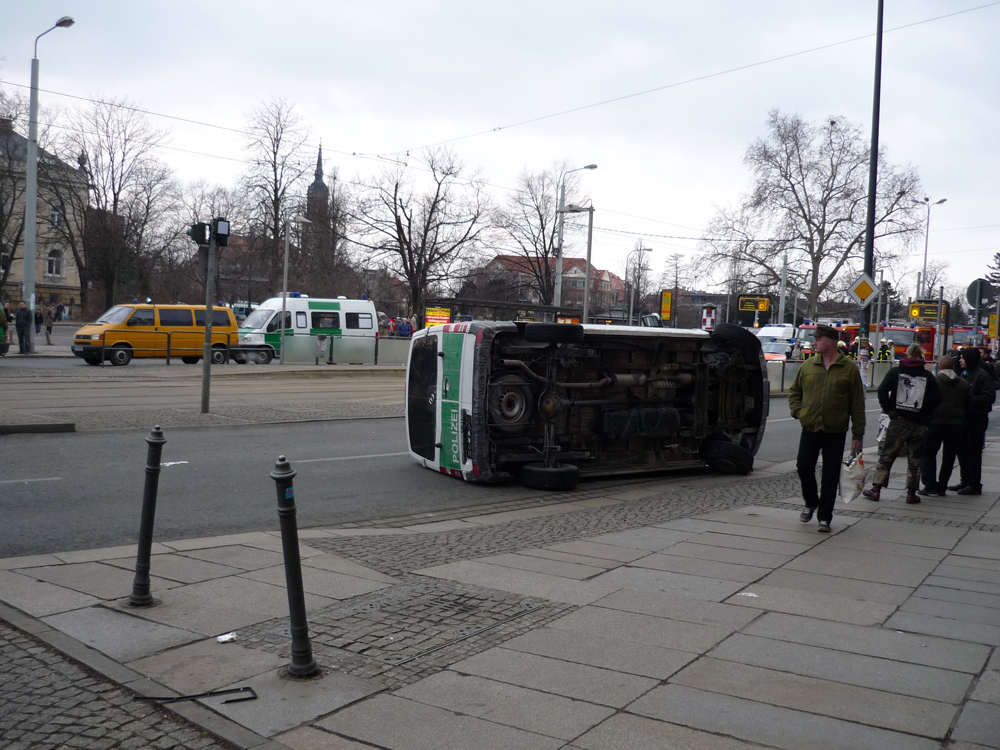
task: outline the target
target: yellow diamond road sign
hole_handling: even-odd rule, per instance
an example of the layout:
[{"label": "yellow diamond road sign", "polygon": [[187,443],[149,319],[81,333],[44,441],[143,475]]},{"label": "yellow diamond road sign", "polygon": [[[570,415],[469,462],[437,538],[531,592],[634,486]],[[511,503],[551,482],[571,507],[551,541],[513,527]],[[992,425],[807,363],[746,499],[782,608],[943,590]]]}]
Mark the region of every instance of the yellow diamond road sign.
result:
[{"label": "yellow diamond road sign", "polygon": [[848,290],[853,299],[863,308],[872,302],[877,296],[877,289],[873,280],[866,274],[862,273],[861,275]]}]

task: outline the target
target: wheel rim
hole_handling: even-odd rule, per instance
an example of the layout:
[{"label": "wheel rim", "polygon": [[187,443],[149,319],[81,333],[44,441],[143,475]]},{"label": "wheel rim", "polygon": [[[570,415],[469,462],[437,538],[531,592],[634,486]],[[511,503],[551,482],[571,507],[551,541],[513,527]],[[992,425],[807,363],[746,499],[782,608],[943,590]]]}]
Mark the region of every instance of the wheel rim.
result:
[{"label": "wheel rim", "polygon": [[266,364],[268,361],[268,356],[267,352],[263,351],[259,351],[257,354],[256,361],[260,364]]},{"label": "wheel rim", "polygon": [[499,395],[496,408],[497,416],[501,421],[510,424],[521,423],[528,411],[528,403],[523,391],[520,387],[505,386]]}]

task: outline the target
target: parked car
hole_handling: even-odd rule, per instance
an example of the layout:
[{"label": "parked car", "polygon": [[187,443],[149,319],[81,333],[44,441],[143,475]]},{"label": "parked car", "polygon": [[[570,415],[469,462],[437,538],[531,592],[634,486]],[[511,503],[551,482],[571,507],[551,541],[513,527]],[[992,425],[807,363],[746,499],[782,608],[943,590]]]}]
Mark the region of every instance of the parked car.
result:
[{"label": "parked car", "polygon": [[423,466],[471,482],[493,482],[513,475],[532,488],[571,489],[580,477],[708,466],[725,473],[748,473],[763,436],[768,410],[769,387],[761,342],[754,334],[735,325],[721,324],[712,332],[667,328],[482,321],[428,327],[414,334],[408,359],[406,393],[406,423],[410,455]]},{"label": "parked car", "polygon": [[788,354],[792,346],[791,341],[774,340],[776,341],[767,341],[762,343],[762,350],[766,361],[782,361],[788,359]]}]

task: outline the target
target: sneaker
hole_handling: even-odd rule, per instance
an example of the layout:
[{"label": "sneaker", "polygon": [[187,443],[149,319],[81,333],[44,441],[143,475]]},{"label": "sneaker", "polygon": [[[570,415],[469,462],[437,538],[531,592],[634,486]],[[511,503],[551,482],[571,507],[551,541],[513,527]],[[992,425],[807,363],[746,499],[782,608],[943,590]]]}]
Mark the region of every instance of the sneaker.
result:
[{"label": "sneaker", "polygon": [[801,513],[799,517],[801,522],[806,523],[812,520],[815,509],[806,507]]},{"label": "sneaker", "polygon": [[945,485],[941,484],[943,485],[939,485],[937,493],[940,496],[946,496],[946,489]]},{"label": "sneaker", "polygon": [[981,486],[973,486],[969,485],[962,488],[957,491],[957,495],[970,496],[977,496],[981,495]]},{"label": "sneaker", "polygon": [[962,482],[955,485],[951,485],[947,486],[947,490],[958,491],[964,489],[967,485],[966,483]]},{"label": "sneaker", "polygon": [[920,498],[917,495],[916,491],[912,490],[908,490],[905,501],[908,504],[920,504],[921,502]]},{"label": "sneaker", "polygon": [[925,487],[917,489],[916,492],[918,495],[927,496],[932,496],[940,494],[944,494],[935,486],[931,487]]},{"label": "sneaker", "polygon": [[818,524],[817,532],[822,533],[831,533],[831,527],[829,522],[821,521]]},{"label": "sneaker", "polygon": [[863,491],[862,495],[868,499],[874,501],[880,501],[880,487],[874,486],[871,488]]}]

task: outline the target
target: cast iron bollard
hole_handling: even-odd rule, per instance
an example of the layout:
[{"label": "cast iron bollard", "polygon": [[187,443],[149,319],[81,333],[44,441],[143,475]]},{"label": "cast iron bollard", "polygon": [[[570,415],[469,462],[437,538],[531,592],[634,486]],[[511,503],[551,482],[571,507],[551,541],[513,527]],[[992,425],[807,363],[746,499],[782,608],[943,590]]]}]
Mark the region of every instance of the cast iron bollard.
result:
[{"label": "cast iron bollard", "polygon": [[275,469],[270,475],[276,484],[279,519],[283,551],[287,593],[289,604],[292,661],[287,669],[288,675],[304,677],[316,674],[320,670],[313,656],[309,639],[297,534],[296,509],[294,498],[293,479],[298,473],[291,468],[285,456],[280,455],[275,465]]},{"label": "cast iron bollard", "polygon": [[162,449],[166,441],[158,424],[146,439],[148,446],[146,472],[137,556],[132,592],[127,603],[132,606],[148,606],[154,603],[150,590],[150,565],[151,551]]}]

